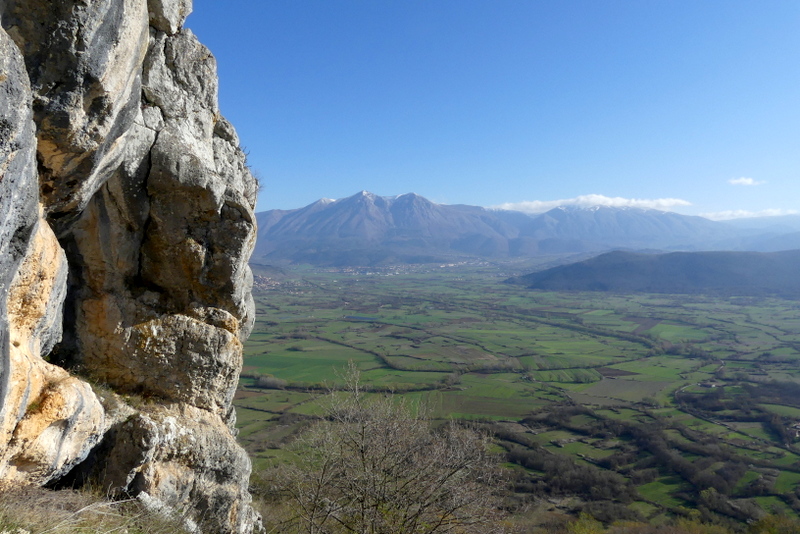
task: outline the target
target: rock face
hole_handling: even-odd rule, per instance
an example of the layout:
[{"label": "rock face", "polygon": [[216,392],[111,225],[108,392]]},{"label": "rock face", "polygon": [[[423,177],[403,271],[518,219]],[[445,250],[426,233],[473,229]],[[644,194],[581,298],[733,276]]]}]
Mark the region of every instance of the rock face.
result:
[{"label": "rock face", "polygon": [[0,3],[0,368],[0,479],[42,485],[89,476],[118,495],[137,495],[153,506],[186,510],[203,531],[248,533],[259,527],[247,490],[250,462],[233,437],[234,414],[231,403],[241,367],[242,343],[249,334],[253,322],[252,279],[247,263],[255,241],[254,207],[257,185],[248,170],[233,127],[218,113],[215,59],[182,24],[191,10],[191,0],[7,0]]}]

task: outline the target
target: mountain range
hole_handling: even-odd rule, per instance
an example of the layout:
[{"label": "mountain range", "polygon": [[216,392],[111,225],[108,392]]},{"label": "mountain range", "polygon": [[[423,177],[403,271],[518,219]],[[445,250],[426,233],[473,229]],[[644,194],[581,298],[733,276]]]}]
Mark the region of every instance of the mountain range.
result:
[{"label": "mountain range", "polygon": [[744,250],[767,251],[800,248],[800,218],[777,221],[775,226],[754,218],[749,226],[713,221],[705,218],[649,209],[598,206],[587,208],[564,206],[537,215],[465,205],[447,205],[434,203],[415,193],[384,197],[363,191],[352,196],[336,200],[322,199],[302,208],[291,210],[274,210],[257,213],[258,238],[252,261],[271,263],[306,263],[320,265],[371,265],[389,263],[418,263],[447,261],[459,258],[505,258],[584,253],[599,253],[611,250],[652,251]]}]

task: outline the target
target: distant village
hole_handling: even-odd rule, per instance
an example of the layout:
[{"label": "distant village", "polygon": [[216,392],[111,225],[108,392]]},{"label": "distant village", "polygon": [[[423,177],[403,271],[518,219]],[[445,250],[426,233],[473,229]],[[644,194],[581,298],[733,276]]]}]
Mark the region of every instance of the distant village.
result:
[{"label": "distant village", "polygon": [[[332,267],[316,267],[313,272],[320,273],[340,274],[350,276],[379,276],[386,277],[413,274],[427,274],[469,267],[487,267],[494,264],[488,261],[480,260],[466,260],[450,263],[412,264],[399,264],[379,266],[354,266]],[[284,276],[269,276],[254,274],[254,280],[253,287],[254,291],[271,291],[279,289],[286,290],[288,286],[300,286],[304,283],[300,280],[288,279]],[[499,276],[507,276],[504,272]]]}]

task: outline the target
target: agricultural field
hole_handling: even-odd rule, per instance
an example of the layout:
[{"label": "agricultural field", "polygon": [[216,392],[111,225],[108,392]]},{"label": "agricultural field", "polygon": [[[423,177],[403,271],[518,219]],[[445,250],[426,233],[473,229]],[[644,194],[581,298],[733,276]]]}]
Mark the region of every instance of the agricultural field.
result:
[{"label": "agricultural field", "polygon": [[599,519],[642,519],[655,522],[682,516],[743,523],[767,513],[798,514],[800,507],[800,303],[794,300],[688,295],[539,292],[502,282],[514,273],[509,267],[478,264],[346,272],[257,270],[256,325],[245,347],[244,368],[236,398],[240,438],[259,468],[283,459],[282,446],[322,411],[319,399],[342,382],[342,372],[350,361],[360,370],[363,385],[376,396],[390,391],[426,406],[436,420],[466,420],[495,435],[514,474],[514,497],[520,506],[532,499],[549,496],[554,508],[578,505]]}]

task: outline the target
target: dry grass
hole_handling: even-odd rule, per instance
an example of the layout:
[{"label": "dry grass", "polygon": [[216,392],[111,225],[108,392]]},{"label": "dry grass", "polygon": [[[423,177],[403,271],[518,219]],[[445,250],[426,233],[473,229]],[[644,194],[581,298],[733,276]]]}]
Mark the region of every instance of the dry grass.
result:
[{"label": "dry grass", "polygon": [[109,501],[89,492],[69,490],[53,491],[30,486],[24,487],[0,488],[0,534],[188,534],[180,519],[170,518],[147,510],[135,500],[121,501]]}]

